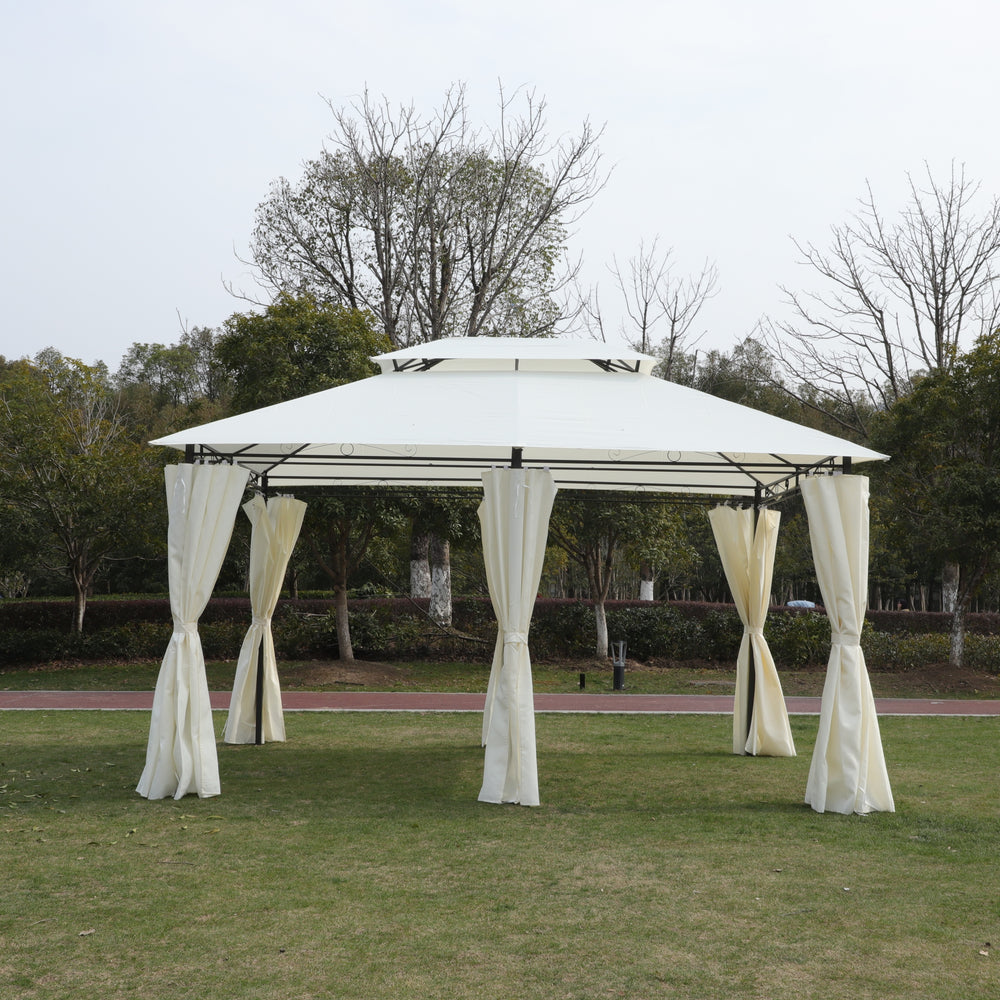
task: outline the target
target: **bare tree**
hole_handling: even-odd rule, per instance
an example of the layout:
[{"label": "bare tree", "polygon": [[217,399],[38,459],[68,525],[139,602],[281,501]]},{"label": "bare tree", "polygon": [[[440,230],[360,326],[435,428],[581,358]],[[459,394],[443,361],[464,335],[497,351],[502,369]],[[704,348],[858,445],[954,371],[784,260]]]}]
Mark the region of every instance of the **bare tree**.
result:
[{"label": "bare tree", "polygon": [[820,290],[799,292],[783,287],[793,316],[788,320],[762,322],[761,335],[784,369],[786,390],[845,429],[867,437],[871,415],[887,408],[910,389],[915,375],[952,366],[961,339],[970,340],[995,328],[1000,318],[1000,297],[997,293],[997,265],[1000,258],[1000,201],[995,197],[980,215],[973,208],[980,185],[967,180],[964,169],[953,166],[946,181],[937,181],[927,166],[925,188],[908,175],[910,200],[894,223],[880,212],[870,183],[851,222],[833,228],[830,247],[825,250],[795,241],[803,262],[820,280]]},{"label": "bare tree", "polygon": [[550,331],[559,317],[553,296],[573,274],[564,254],[568,231],[604,183],[597,144],[601,132],[585,121],[578,136],[553,142],[547,138],[546,103],[528,92],[500,96],[499,123],[491,129],[474,129],[469,123],[464,86],[449,89],[442,105],[431,118],[422,118],[412,106],[397,109],[367,94],[347,109],[331,107],[335,128],[321,157],[306,164],[297,185],[280,178],[258,210],[250,253],[260,281],[269,292],[306,290],[319,297],[371,311],[397,347],[447,336],[512,332],[528,334]]},{"label": "bare tree", "polygon": [[[926,186],[922,187],[908,174],[910,201],[893,223],[880,212],[870,185],[851,222],[833,229],[830,249],[797,243],[805,264],[821,279],[821,292],[786,292],[794,317],[789,321],[763,323],[761,335],[785,370],[784,388],[806,406],[818,411],[846,431],[867,439],[873,414],[885,411],[910,390],[916,375],[950,370],[958,356],[960,342],[990,333],[1000,321],[997,268],[1000,263],[1000,200],[995,196],[980,215],[973,206],[981,186],[966,179],[964,167],[953,166],[946,182],[938,181],[925,164]],[[943,609],[954,612],[961,567],[949,561],[943,568]]]},{"label": "bare tree", "polygon": [[[425,118],[411,105],[397,108],[366,93],[351,107],[331,107],[334,127],[326,149],[306,166],[297,185],[282,178],[273,184],[270,195],[258,208],[250,254],[260,282],[269,293],[308,291],[319,299],[371,311],[395,347],[459,335],[551,333],[563,315],[556,298],[576,273],[564,250],[569,230],[603,185],[598,147],[600,132],[585,121],[577,137],[548,139],[545,102],[529,91],[499,94],[499,121],[494,127],[479,129],[470,125],[464,86],[451,87],[438,110]],[[432,575],[432,597],[443,610],[450,607],[448,551],[446,543],[435,548],[444,561]]]},{"label": "bare tree", "polygon": [[[679,360],[700,338],[689,339],[694,324],[705,303],[717,293],[718,273],[715,265],[707,261],[697,275],[679,275],[675,273],[672,249],[660,250],[658,236],[649,245],[641,241],[637,254],[629,258],[623,267],[615,256],[609,268],[619,293],[624,313],[620,321],[620,333],[635,349],[661,357],[658,373],[668,380],[675,376]],[[586,297],[584,307],[592,328],[603,336],[604,326],[598,295],[596,290]]]}]

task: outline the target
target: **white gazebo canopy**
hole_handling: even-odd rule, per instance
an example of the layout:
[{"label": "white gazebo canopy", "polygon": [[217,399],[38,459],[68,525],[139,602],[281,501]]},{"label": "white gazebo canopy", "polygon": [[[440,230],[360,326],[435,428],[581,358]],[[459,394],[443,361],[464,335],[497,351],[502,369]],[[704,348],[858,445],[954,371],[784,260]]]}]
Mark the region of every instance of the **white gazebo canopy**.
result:
[{"label": "white gazebo canopy", "polygon": [[190,450],[189,456],[232,460],[275,489],[326,484],[480,486],[483,469],[520,463],[526,468],[549,468],[557,488],[651,490],[770,499],[793,487],[803,474],[886,457],[851,442],[652,376],[655,359],[625,346],[592,340],[482,337],[444,339],[379,356],[380,375],[161,437],[152,443]]},{"label": "white gazebo canopy", "polygon": [[[480,513],[491,598],[500,624],[483,727],[486,750],[482,801],[538,804],[528,633],[553,496],[558,488],[672,493],[742,498],[758,507],[800,486],[807,476],[851,472],[853,464],[886,457],[848,441],[652,376],[655,359],[623,345],[580,339],[458,338],[423,344],[379,356],[380,375],[166,436],[151,443],[184,449],[187,462],[235,464],[248,472],[254,485],[272,491],[311,486],[339,487],[356,485],[486,487]],[[857,697],[825,700],[823,731],[838,734],[824,747],[823,778],[810,784],[808,801],[816,810],[865,811],[891,807],[891,796],[867,794],[866,789],[887,787],[876,727],[855,727],[859,712],[843,716],[838,706],[857,703],[874,713],[862,656],[854,654],[861,630],[857,615],[839,627],[830,668]],[[761,679],[745,700],[748,718],[734,721],[734,745],[749,752],[792,753],[783,696],[761,648],[753,670],[744,663],[743,674]],[[757,543],[750,524],[728,540],[727,576],[742,580],[747,646],[759,646],[769,578],[763,534]],[[862,518],[867,539],[867,487],[863,477],[845,475],[844,524]],[[863,574],[855,558],[835,562],[828,586],[858,589]],[[853,530],[818,527],[813,548],[842,547]],[[846,767],[860,753],[850,742],[856,736],[866,747],[864,768]],[[842,582],[848,564],[855,567],[850,581]],[[719,519],[716,532],[731,532]]]}]

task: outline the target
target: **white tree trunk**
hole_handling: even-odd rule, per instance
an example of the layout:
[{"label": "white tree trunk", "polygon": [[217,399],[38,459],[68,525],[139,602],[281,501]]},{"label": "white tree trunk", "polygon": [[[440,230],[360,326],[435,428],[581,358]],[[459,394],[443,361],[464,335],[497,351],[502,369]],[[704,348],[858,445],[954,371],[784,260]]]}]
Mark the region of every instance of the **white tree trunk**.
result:
[{"label": "white tree trunk", "polygon": [[410,582],[411,598],[430,598],[432,589],[431,574],[429,559],[429,549],[430,537],[428,533],[414,526],[411,533],[410,564]]},{"label": "white tree trunk", "polygon": [[958,563],[949,561],[944,564],[942,571],[942,610],[947,613],[954,613],[956,609],[957,598],[960,576],[960,567]]},{"label": "white tree trunk", "polygon": [[654,601],[654,575],[651,566],[647,563],[643,562],[640,566],[640,578],[639,601]]},{"label": "white tree trunk", "polygon": [[431,618],[440,624],[450,626],[452,622],[452,605],[450,555],[450,542],[432,534],[430,541],[429,550],[431,573],[430,602],[429,613]]},{"label": "white tree trunk", "polygon": [[596,644],[596,657],[600,659],[608,657],[609,644],[606,614],[604,603],[603,601],[595,601],[594,605],[596,624],[597,643]]},{"label": "white tree trunk", "polygon": [[966,624],[965,620],[966,612],[965,601],[953,608],[950,636],[949,665],[953,668],[961,668],[964,663],[964,656]]}]

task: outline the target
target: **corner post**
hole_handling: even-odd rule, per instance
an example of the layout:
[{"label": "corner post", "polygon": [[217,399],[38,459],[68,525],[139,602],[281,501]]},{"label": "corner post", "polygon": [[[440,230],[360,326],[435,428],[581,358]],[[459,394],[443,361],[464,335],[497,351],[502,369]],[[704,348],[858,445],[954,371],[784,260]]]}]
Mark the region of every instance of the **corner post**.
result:
[{"label": "corner post", "polygon": [[[262,632],[258,653],[258,659],[255,690],[255,745],[263,745],[263,698],[264,676],[264,636]],[[260,482],[261,493],[266,502],[267,496],[267,477],[265,473]]]},{"label": "corner post", "polygon": [[[747,733],[751,731],[755,701],[756,686],[755,671],[755,658],[752,642],[749,646],[749,660],[747,678],[746,718]],[[762,492],[759,483],[755,488],[753,507],[753,541],[755,542],[760,511],[762,503]]]}]

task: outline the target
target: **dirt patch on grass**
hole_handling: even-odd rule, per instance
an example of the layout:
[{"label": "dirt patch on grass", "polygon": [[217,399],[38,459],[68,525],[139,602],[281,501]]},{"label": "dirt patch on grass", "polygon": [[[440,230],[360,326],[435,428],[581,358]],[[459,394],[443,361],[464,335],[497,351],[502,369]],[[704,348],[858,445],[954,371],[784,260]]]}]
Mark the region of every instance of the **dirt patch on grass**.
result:
[{"label": "dirt patch on grass", "polygon": [[298,688],[331,687],[337,685],[356,687],[360,689],[389,685],[407,678],[411,672],[408,668],[382,662],[357,660],[352,662],[330,661],[315,661],[288,666],[282,665],[280,670],[282,687],[293,689]]},{"label": "dirt patch on grass", "polygon": [[956,669],[945,663],[941,663],[897,673],[871,673],[872,683],[876,695],[881,695],[880,685],[885,686],[891,684],[905,687],[913,697],[931,697],[945,694],[949,695],[993,699],[1000,698],[1000,676],[966,668]]}]

